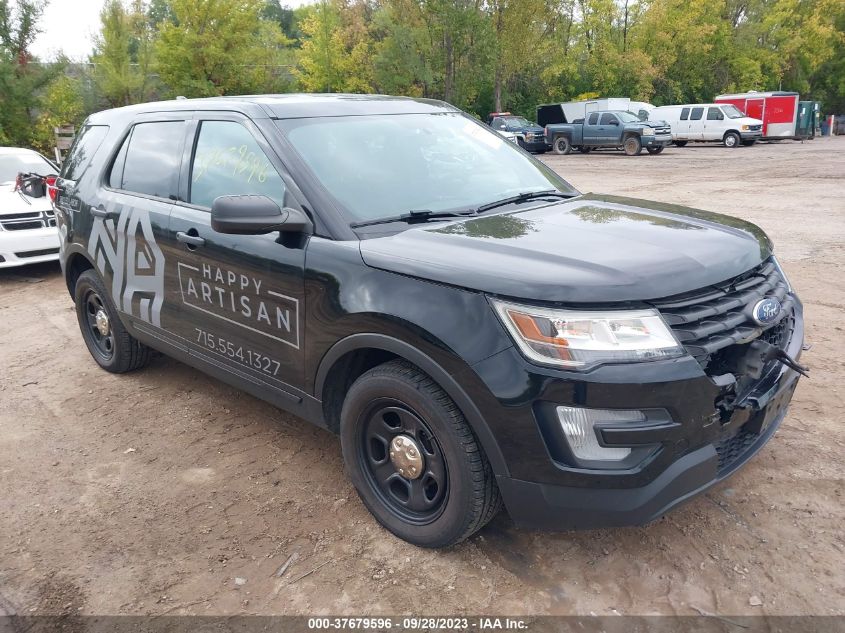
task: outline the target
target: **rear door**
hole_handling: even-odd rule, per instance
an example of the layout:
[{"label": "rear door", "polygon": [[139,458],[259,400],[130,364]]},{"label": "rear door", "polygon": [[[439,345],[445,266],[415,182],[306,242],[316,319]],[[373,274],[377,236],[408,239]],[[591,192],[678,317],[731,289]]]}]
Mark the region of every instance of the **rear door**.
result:
[{"label": "rear door", "polygon": [[168,292],[168,299],[179,307],[180,318],[173,323],[173,332],[194,355],[250,382],[269,385],[290,394],[288,387],[301,388],[303,373],[303,336],[305,244],[283,239],[278,233],[262,235],[231,235],[214,232],[211,227],[211,207],[216,196],[253,194],[270,196],[281,207],[300,207],[285,183],[286,170],[258,127],[246,117],[233,113],[210,113],[196,114],[190,144],[186,148],[180,201],[173,208],[170,226],[171,237],[169,258],[174,260],[176,277]]},{"label": "rear door", "polygon": [[689,118],[691,107],[682,107],[679,114],[679,119],[677,122],[677,128],[673,127],[674,137],[680,140],[690,140],[690,125]]},{"label": "rear door", "polygon": [[144,115],[134,120],[120,142],[115,144],[96,203],[90,209],[92,225],[87,248],[106,284],[111,290],[112,299],[131,329],[150,336],[161,337],[173,315],[172,305],[165,300],[166,271],[163,247],[167,239],[167,229],[172,205],[178,194],[180,166],[188,121],[183,113]]},{"label": "rear door", "polygon": [[616,115],[608,112],[603,112],[599,120],[598,135],[602,144],[607,145],[617,145],[621,144],[621,123]]}]

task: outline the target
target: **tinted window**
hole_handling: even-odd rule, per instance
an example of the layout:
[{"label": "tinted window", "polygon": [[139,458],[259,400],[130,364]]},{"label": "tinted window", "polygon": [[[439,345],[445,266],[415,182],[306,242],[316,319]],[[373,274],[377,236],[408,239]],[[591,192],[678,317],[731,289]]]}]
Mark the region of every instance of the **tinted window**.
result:
[{"label": "tinted window", "polygon": [[128,145],[120,188],[124,190],[165,198],[176,199],[183,136],[185,124],[181,121],[140,123],[135,125],[128,140]]},{"label": "tinted window", "polygon": [[504,121],[500,118],[497,118],[493,119],[492,124],[491,124],[494,129],[503,129],[506,127]]},{"label": "tinted window", "polygon": [[598,122],[599,114],[597,113],[591,113],[588,120],[588,124],[591,125],[596,125]]},{"label": "tinted window", "polygon": [[702,117],[704,108],[700,107],[693,107],[691,113],[690,120],[700,120]]},{"label": "tinted window", "polygon": [[612,114],[608,113],[605,113],[601,115],[600,125],[613,125],[613,123],[617,121],[616,117]]},{"label": "tinted window", "polygon": [[230,121],[204,121],[201,125],[192,166],[190,200],[194,204],[210,208],[215,198],[225,195],[256,194],[268,196],[277,202],[280,207],[284,207],[285,187],[283,181],[249,131],[239,123]]},{"label": "tinted window", "polygon": [[108,126],[85,126],[79,133],[63,165],[62,174],[63,178],[74,181],[78,180],[87,168],[91,160],[103,141],[108,131]]},{"label": "tinted window", "polygon": [[117,156],[112,166],[109,177],[109,185],[113,188],[120,189],[122,185],[122,180],[124,171],[125,161],[128,146],[131,134],[125,139]]},{"label": "tinted window", "polygon": [[707,120],[723,120],[724,117],[720,109],[716,107],[708,107]]},{"label": "tinted window", "polygon": [[690,109],[685,107],[686,108],[682,108],[680,118],[680,120],[688,120],[689,113]]}]

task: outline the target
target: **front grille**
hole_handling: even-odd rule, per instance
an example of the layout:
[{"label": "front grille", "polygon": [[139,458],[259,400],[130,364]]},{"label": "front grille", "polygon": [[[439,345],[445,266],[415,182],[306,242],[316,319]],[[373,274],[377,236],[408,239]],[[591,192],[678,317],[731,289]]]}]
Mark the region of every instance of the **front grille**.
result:
[{"label": "front grille", "polygon": [[742,429],[733,436],[721,439],[715,446],[718,458],[717,474],[722,475],[726,471],[739,459],[744,455],[760,436],[752,431]]},{"label": "front grille", "polygon": [[761,124],[759,125],[752,125],[748,126],[750,131],[759,131],[762,129],[762,125]]},{"label": "front grille", "polygon": [[12,231],[36,229],[57,226],[54,215],[52,211],[32,212],[9,214],[0,216],[0,230]]},{"label": "front grille", "polygon": [[671,128],[669,127],[657,127],[659,128],[654,128],[656,134],[670,134],[671,132]]},{"label": "front grille", "polygon": [[29,258],[42,256],[56,254],[59,252],[59,248],[50,248],[46,249],[35,250],[20,252],[16,252],[15,255],[20,258]]},{"label": "front grille", "polygon": [[[774,263],[770,260],[735,278],[700,291],[660,300],[654,304],[689,354],[695,357],[703,367],[707,366],[714,354],[732,345],[749,342],[762,336],[770,343],[785,347],[791,328],[794,301],[787,291],[787,285]],[[762,327],[752,321],[749,314],[750,309],[757,301],[768,296],[776,297],[782,303],[782,310],[778,322]]]}]

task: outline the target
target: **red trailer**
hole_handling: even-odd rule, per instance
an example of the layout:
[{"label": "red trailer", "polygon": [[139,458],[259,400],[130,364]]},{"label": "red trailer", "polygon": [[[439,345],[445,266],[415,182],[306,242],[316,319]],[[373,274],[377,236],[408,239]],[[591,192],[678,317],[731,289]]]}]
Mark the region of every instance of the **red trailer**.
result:
[{"label": "red trailer", "polygon": [[747,93],[719,95],[715,98],[715,102],[732,104],[749,116],[763,121],[763,139],[771,139],[796,138],[796,132],[799,94],[795,92],[758,92],[752,91]]}]

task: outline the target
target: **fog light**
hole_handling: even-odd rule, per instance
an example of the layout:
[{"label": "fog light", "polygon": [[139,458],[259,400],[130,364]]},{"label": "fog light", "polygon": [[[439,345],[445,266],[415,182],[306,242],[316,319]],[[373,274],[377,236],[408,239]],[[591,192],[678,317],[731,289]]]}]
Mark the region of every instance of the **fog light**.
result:
[{"label": "fog light", "polygon": [[611,423],[642,422],[646,420],[646,416],[642,411],[634,410],[608,410],[558,406],[556,410],[562,428],[574,456],[580,460],[620,461],[631,455],[631,449],[623,447],[604,447],[599,444],[595,429],[596,423]]}]

